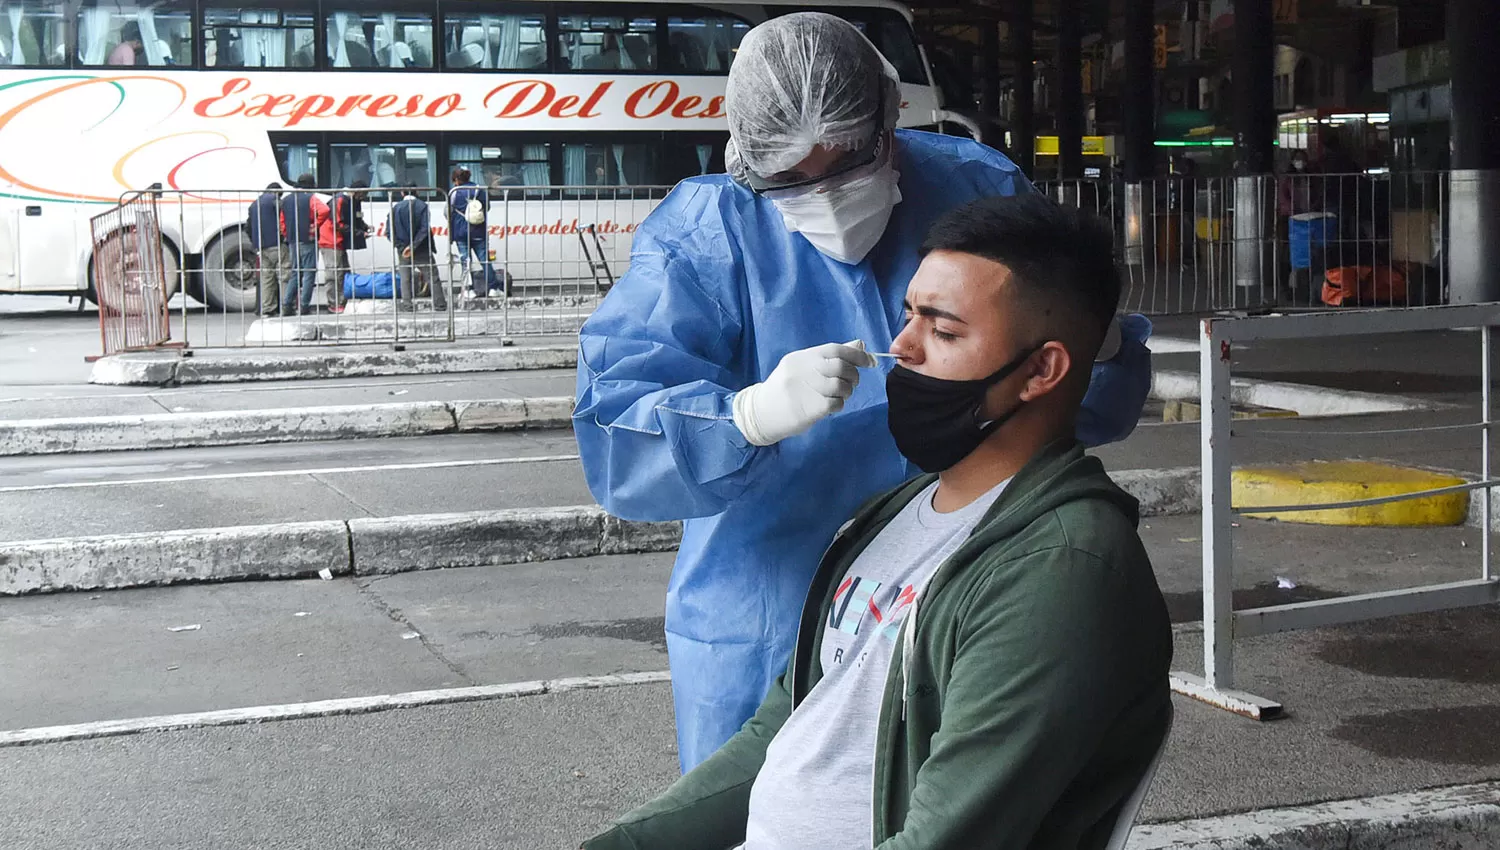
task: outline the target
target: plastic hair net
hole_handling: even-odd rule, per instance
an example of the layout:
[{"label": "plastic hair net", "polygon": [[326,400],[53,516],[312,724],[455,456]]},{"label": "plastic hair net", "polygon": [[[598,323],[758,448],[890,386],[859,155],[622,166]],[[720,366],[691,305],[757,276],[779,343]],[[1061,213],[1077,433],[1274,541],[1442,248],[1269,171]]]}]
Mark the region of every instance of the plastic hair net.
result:
[{"label": "plastic hair net", "polygon": [[741,178],[745,168],[764,178],[789,170],[806,158],[815,146],[854,149],[867,142],[877,129],[890,130],[897,125],[901,95],[897,73],[866,37],[848,21],[825,13],[805,12],[776,17],[752,29],[743,39],[729,73],[726,92],[726,106],[731,137],[725,154],[729,174]]}]

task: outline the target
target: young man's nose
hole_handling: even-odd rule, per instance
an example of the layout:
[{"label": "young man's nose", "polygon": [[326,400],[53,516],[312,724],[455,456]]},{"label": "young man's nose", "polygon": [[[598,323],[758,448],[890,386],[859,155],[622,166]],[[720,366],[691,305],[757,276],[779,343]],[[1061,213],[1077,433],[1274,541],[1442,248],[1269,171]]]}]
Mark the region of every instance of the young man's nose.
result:
[{"label": "young man's nose", "polygon": [[896,355],[901,365],[917,365],[924,361],[920,347],[915,341],[917,336],[910,324],[895,339],[889,349],[890,353]]}]

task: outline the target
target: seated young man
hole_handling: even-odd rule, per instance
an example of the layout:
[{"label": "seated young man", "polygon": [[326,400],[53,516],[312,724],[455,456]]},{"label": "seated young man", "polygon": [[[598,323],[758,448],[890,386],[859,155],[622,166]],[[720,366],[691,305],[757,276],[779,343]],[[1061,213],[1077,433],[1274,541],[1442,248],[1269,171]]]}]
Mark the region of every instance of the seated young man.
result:
[{"label": "seated young man", "polygon": [[1074,440],[1074,422],[1122,290],[1110,232],[1093,217],[1033,195],[979,200],[946,216],[932,228],[907,295],[907,324],[890,348],[901,360],[887,378],[890,430],[901,453],[929,473],[868,504],[834,540],[809,591],[793,659],[754,717],[713,757],[584,847],[653,850],[897,850],[1104,848],[1127,798],[1145,775],[1170,723],[1168,675],[1171,647],[1168,614],[1137,530],[1138,506]]}]

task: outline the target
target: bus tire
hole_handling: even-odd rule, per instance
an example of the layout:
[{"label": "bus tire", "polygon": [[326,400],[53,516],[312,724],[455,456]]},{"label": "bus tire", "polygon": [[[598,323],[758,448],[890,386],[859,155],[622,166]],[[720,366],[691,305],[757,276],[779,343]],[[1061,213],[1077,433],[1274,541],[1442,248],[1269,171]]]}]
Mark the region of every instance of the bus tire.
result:
[{"label": "bus tire", "polygon": [[258,276],[255,251],[247,236],[239,228],[221,233],[204,251],[199,276],[202,283],[203,299],[213,309],[229,312],[254,313],[259,309]]}]

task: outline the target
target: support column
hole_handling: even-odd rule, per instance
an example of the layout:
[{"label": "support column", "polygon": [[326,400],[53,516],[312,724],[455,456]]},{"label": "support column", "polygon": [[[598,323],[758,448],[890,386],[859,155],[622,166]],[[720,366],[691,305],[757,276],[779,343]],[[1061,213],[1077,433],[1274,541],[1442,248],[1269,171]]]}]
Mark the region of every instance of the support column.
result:
[{"label": "support column", "polygon": [[982,87],[980,109],[985,118],[999,119],[1000,101],[1000,36],[998,22],[989,21],[981,25],[981,46],[980,51],[982,66]]},{"label": "support column", "polygon": [[1144,262],[1144,234],[1150,229],[1148,219],[1154,211],[1147,206],[1155,194],[1146,190],[1141,184],[1154,178],[1154,149],[1156,84],[1153,61],[1154,21],[1152,3],[1126,2],[1123,37],[1125,49],[1124,90],[1121,103],[1124,122],[1123,174],[1125,182],[1125,258],[1128,265],[1137,266]]},{"label": "support column", "polygon": [[1185,109],[1196,111],[1201,109],[1201,78],[1196,70],[1201,59],[1199,43],[1203,36],[1200,28],[1204,26],[1200,19],[1201,5],[1199,0],[1189,0],[1184,4],[1183,31],[1181,39],[1184,47],[1183,54],[1184,59],[1194,69],[1186,86]]},{"label": "support column", "polygon": [[1448,220],[1450,303],[1472,303],[1500,301],[1500,193],[1500,86],[1495,85],[1494,45],[1500,44],[1500,19],[1492,0],[1448,0],[1447,33],[1451,71],[1451,169]]},{"label": "support column", "polygon": [[1271,225],[1268,216],[1274,212],[1273,156],[1276,127],[1273,89],[1273,19],[1272,0],[1235,0],[1233,78],[1235,98],[1233,124],[1235,140],[1235,281],[1240,302],[1253,301],[1258,290],[1262,297],[1274,293],[1274,269],[1269,260]]},{"label": "support column", "polygon": [[1234,107],[1235,171],[1240,176],[1268,174],[1273,171],[1276,124],[1273,87],[1274,72],[1272,0],[1237,0],[1234,7],[1234,53],[1233,80],[1235,99]]},{"label": "support column", "polygon": [[1154,151],[1156,83],[1153,62],[1154,25],[1152,3],[1126,3],[1124,39],[1125,59],[1122,107],[1124,123],[1124,179],[1131,184],[1154,177]]},{"label": "support column", "polygon": [[1011,32],[1011,50],[1015,64],[1014,89],[1014,112],[1011,130],[1011,152],[1018,166],[1029,176],[1033,175],[1036,128],[1035,103],[1034,0],[1016,0],[1012,7]]},{"label": "support column", "polygon": [[1058,43],[1056,56],[1058,83],[1057,114],[1056,119],[1059,150],[1059,177],[1066,179],[1077,179],[1083,176],[1082,140],[1084,120],[1082,89],[1082,0],[1056,0]]}]

